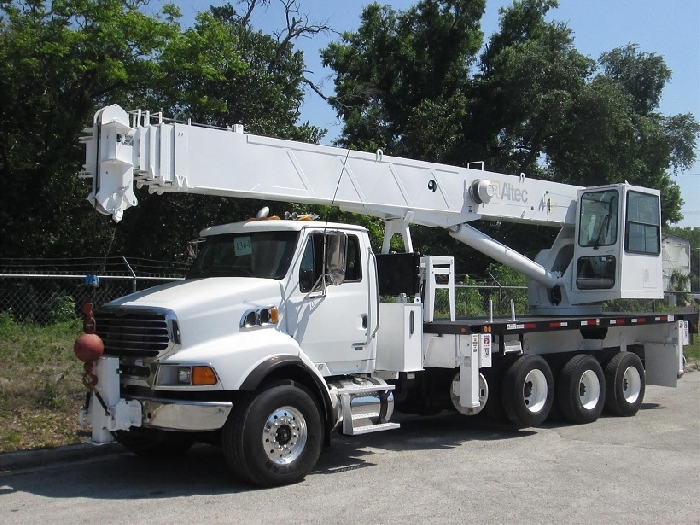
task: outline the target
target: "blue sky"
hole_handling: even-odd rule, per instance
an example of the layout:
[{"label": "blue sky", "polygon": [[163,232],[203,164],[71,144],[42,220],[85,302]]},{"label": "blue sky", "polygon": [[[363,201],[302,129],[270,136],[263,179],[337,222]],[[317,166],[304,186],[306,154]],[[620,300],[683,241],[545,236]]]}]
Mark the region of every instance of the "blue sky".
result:
[{"label": "blue sky", "polygon": [[[700,0],[560,0],[560,8],[550,11],[549,19],[564,22],[573,30],[577,49],[584,54],[596,59],[603,52],[632,43],[638,44],[640,51],[662,55],[674,76],[665,88],[660,111],[666,115],[692,113],[700,122]],[[371,2],[364,0],[299,0],[303,12],[308,13],[312,22],[324,22],[339,32],[358,29],[362,7]],[[685,203],[682,209],[685,218],[678,226],[700,227],[700,162],[696,162],[692,168],[674,178],[680,186]],[[324,93],[333,94],[332,71],[322,69],[318,52],[330,41],[339,39],[338,35],[328,34],[300,40],[296,45],[304,52],[307,65],[316,83],[322,85]],[[329,106],[317,95],[310,91],[301,109],[302,119],[329,130],[323,143],[330,143],[340,132],[341,124]],[[271,0],[271,8],[259,9],[252,23],[266,33],[283,27],[282,11],[275,0]],[[487,0],[486,12],[481,24],[486,38],[498,29],[498,9],[513,4],[511,0]],[[218,0],[181,0],[174,2],[180,5],[183,14],[182,25],[191,25],[196,13],[209,7],[226,3]],[[405,10],[416,2],[412,0],[385,0],[378,3],[391,5],[395,10]],[[700,143],[695,153],[700,157]]]}]

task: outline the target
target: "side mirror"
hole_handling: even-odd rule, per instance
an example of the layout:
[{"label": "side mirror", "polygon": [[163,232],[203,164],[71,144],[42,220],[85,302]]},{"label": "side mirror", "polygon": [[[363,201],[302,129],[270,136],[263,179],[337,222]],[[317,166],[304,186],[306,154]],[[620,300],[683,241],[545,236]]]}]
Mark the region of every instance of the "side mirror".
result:
[{"label": "side mirror", "polygon": [[326,234],[326,257],[325,266],[327,274],[327,282],[331,285],[339,285],[343,283],[345,278],[348,240],[347,234],[339,232],[335,232]]},{"label": "side mirror", "polygon": [[199,253],[199,246],[207,240],[203,238],[196,238],[187,242],[187,246],[186,250],[188,262],[192,262],[197,257]]}]

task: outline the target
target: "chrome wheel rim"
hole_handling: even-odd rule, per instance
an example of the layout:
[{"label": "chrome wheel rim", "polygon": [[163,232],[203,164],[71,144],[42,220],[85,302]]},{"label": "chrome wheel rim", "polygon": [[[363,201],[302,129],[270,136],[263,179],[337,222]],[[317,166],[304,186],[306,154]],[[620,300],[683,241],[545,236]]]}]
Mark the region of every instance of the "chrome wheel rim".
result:
[{"label": "chrome wheel rim", "polygon": [[296,460],[303,452],[308,436],[307,426],[303,416],[299,410],[293,407],[285,406],[277,409],[269,415],[264,425],[262,437],[262,444],[268,458],[276,464],[281,465],[287,465]]}]

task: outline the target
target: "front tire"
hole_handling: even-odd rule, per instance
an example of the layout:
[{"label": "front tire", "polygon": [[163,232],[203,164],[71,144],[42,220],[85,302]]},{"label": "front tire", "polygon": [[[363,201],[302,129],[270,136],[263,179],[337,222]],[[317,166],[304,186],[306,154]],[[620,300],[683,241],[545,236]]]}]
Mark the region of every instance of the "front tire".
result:
[{"label": "front tire", "polygon": [[584,424],[596,421],[602,412],[605,403],[606,393],[605,378],[601,366],[593,356],[580,354],[573,356],[566,364],[560,372],[557,390],[557,396],[562,414],[567,421],[577,424]]},{"label": "front tire", "polygon": [[605,408],[613,415],[628,417],[635,415],[641,406],[645,391],[645,373],[640,359],[636,354],[625,351],[617,354],[609,361],[605,368],[605,377],[607,384],[607,391]]},{"label": "front tire", "polygon": [[519,427],[532,427],[540,425],[547,418],[553,403],[553,375],[547,363],[542,357],[534,355],[525,355],[517,359],[506,372],[503,378],[501,388],[501,400],[503,409],[509,421]]},{"label": "front tire", "polygon": [[222,442],[225,457],[231,470],[244,480],[256,485],[267,487],[296,483],[302,480],[313,469],[320,454],[323,437],[323,426],[320,409],[308,390],[299,383],[274,385],[236,404],[223,429]]}]

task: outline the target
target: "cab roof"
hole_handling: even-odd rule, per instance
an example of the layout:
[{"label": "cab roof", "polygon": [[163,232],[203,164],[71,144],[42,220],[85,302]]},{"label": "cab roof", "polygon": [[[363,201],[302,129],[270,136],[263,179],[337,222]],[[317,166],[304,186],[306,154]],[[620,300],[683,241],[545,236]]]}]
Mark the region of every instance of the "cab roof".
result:
[{"label": "cab roof", "polygon": [[254,219],[248,221],[232,223],[214,226],[204,229],[200,232],[200,236],[204,237],[212,235],[235,233],[277,231],[300,231],[306,228],[322,230],[324,229],[335,230],[352,230],[360,232],[367,232],[366,228],[361,226],[339,223],[323,221],[302,220],[266,219],[260,220]]}]

